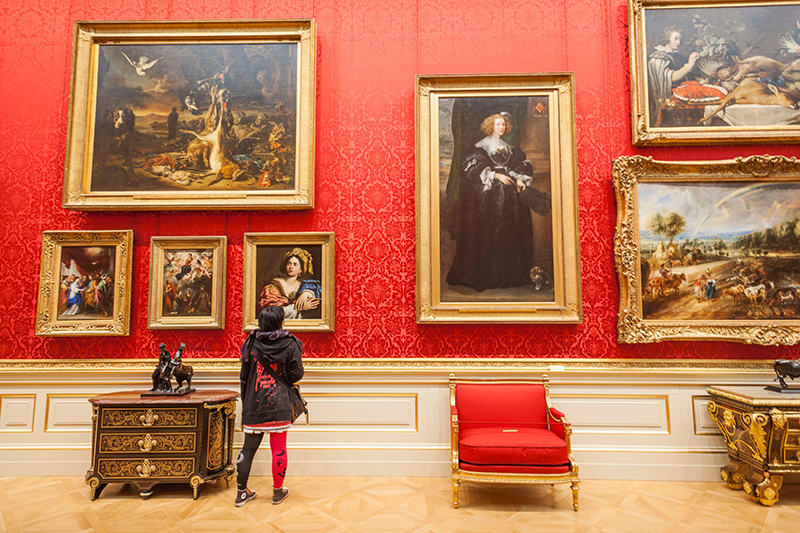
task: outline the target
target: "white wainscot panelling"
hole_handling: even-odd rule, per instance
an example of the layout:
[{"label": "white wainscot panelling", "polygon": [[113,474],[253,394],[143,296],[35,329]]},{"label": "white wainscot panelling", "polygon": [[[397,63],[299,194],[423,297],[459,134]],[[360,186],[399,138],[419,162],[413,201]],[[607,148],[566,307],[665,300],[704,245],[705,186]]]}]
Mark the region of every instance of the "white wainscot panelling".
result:
[{"label": "white wainscot panelling", "polygon": [[45,427],[45,432],[85,432],[90,433],[92,429],[92,408],[88,398],[93,395],[85,394],[47,394],[47,409]]},{"label": "white wainscot panelling", "polygon": [[295,427],[300,431],[338,431],[414,432],[418,430],[418,393],[368,393],[344,392],[342,393],[305,393],[310,416],[310,425],[300,425]]},{"label": "white wainscot panelling", "polygon": [[[774,377],[770,371],[739,372],[679,370],[669,373],[620,370],[550,372],[552,404],[566,414],[573,427],[573,451],[583,479],[718,481],[720,468],[728,462],[725,444],[706,411],[709,384],[762,386]],[[302,385],[310,409],[310,425],[301,417],[289,433],[290,475],[319,476],[339,475],[424,476],[450,476],[450,440],[448,370],[346,370],[309,369]],[[14,476],[84,475],[90,463],[92,411],[88,398],[99,393],[150,388],[151,366],[142,369],[96,370],[61,372],[22,371],[6,373],[0,380],[0,472]],[[193,384],[200,389],[239,389],[237,365],[231,363],[230,368],[197,370]],[[271,462],[268,444],[263,444],[254,464],[253,475],[270,476]],[[538,377],[542,372],[472,372],[477,377]],[[244,434],[237,430],[234,440],[237,454]]]},{"label": "white wainscot panelling", "polygon": [[708,396],[692,396],[692,403],[694,426],[694,435],[720,435],[719,429],[707,410],[707,406],[711,398]]},{"label": "white wainscot panelling", "polygon": [[33,432],[36,395],[21,395],[4,395],[0,396],[0,432]]},{"label": "white wainscot panelling", "polygon": [[552,404],[559,410],[565,413],[572,426],[575,435],[586,434],[619,435],[667,435],[671,433],[669,412],[670,406],[668,395],[606,394],[552,394]]}]

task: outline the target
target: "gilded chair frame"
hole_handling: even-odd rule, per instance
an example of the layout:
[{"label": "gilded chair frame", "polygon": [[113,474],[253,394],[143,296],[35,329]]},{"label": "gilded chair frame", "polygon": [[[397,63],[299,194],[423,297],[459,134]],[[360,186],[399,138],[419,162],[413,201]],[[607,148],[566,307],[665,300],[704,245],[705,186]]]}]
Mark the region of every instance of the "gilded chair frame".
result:
[{"label": "gilded chair frame", "polygon": [[[579,474],[579,469],[572,454],[571,443],[572,428],[566,417],[556,418],[553,414],[553,407],[550,400],[549,385],[549,379],[547,375],[542,375],[541,379],[495,379],[487,378],[457,379],[454,374],[449,374],[450,403],[451,451],[452,484],[454,508],[458,508],[458,492],[461,481],[470,481],[483,483],[511,483],[542,484],[571,483],[574,510],[578,512]],[[548,431],[551,421],[563,424],[570,468],[569,472],[560,474],[494,473],[468,471],[460,468],[458,440],[459,434],[459,422],[456,407],[456,388],[457,384],[540,384],[544,386],[546,404],[548,412]]]}]

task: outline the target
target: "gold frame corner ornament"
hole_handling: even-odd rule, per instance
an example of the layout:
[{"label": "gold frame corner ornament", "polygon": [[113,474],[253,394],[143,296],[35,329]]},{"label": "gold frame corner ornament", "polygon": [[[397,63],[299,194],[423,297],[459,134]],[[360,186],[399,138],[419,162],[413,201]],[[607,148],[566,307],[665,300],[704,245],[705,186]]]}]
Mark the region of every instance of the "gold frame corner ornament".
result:
[{"label": "gold frame corner ornament", "polygon": [[243,259],[244,263],[243,278],[243,331],[251,331],[258,327],[256,314],[258,291],[256,276],[257,260],[257,247],[262,246],[278,245],[283,246],[321,246],[321,264],[314,267],[323,273],[320,278],[322,288],[321,317],[316,319],[286,319],[286,328],[292,331],[334,332],[335,325],[335,232],[292,232],[270,233],[244,233],[244,242]]},{"label": "gold frame corner ornament", "polygon": [[[574,73],[554,73],[451,75],[417,76],[415,96],[416,118],[416,318],[418,323],[581,323],[583,319],[581,289]],[[439,250],[440,218],[438,197],[439,177],[433,169],[439,156],[438,118],[440,98],[475,97],[499,97],[504,96],[547,97],[550,104],[550,146],[553,242],[553,284],[555,291],[555,302],[513,302],[502,304],[480,301],[442,302],[439,288],[441,283]]]},{"label": "gold frame corner ornament", "polygon": [[651,157],[637,156],[620,156],[612,162],[612,177],[617,207],[617,221],[614,239],[614,252],[620,290],[617,333],[619,343],[650,343],[674,340],[704,340],[729,341],[763,345],[793,345],[800,342],[800,320],[652,320],[644,318],[642,309],[643,293],[640,264],[638,193],[638,183],[718,182],[753,181],[768,179],[790,182],[800,182],[800,161],[793,157],[760,155],[717,161],[655,161]]},{"label": "gold frame corner ornament", "polygon": [[[261,20],[134,21],[79,21],[75,23],[62,205],[67,209],[89,211],[142,210],[197,210],[312,209],[314,205],[317,35],[315,19]],[[173,44],[199,45],[210,44],[238,44],[297,43],[297,116],[295,134],[295,180],[293,189],[273,191],[251,190],[219,191],[95,191],[91,190],[93,141],[94,137],[100,45]]]},{"label": "gold frame corner ornament", "polygon": [[[109,231],[43,231],[35,332],[36,336],[125,336],[129,334],[130,320],[133,238],[133,230],[113,230]],[[113,308],[109,316],[94,320],[70,320],[60,319],[58,314],[59,298],[60,267],[63,248],[71,246],[111,246],[115,247],[114,297]]]}]

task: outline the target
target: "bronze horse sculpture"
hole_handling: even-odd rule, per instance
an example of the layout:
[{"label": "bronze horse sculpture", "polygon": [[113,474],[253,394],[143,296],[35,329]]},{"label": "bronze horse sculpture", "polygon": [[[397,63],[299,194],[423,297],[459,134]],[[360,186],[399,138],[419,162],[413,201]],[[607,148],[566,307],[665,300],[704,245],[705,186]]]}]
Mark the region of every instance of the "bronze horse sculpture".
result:
[{"label": "bronze horse sculpture", "polygon": [[[182,395],[192,391],[191,385],[191,381],[193,374],[193,367],[182,363],[182,355],[185,349],[185,343],[181,343],[179,348],[171,357],[164,343],[159,344],[160,351],[159,358],[159,362],[152,375],[153,387],[149,392],[153,394],[174,395]],[[173,376],[178,384],[173,388],[170,381]],[[185,389],[181,390],[185,381],[186,384]]]},{"label": "bronze horse sculpture", "polygon": [[775,379],[779,381],[782,389],[789,389],[789,385],[785,381],[786,376],[793,380],[798,377],[800,377],[800,364],[797,360],[779,359],[774,362],[773,368],[777,376]]}]

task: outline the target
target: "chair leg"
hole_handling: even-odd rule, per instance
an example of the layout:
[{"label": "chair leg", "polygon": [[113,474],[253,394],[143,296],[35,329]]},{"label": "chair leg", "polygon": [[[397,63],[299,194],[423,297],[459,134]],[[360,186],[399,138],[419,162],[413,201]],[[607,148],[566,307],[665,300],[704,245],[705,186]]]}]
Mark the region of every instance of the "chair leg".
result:
[{"label": "chair leg", "polygon": [[573,481],[571,484],[571,488],[573,496],[573,506],[575,511],[577,512],[579,507],[578,506],[579,481]]},{"label": "chair leg", "polygon": [[459,479],[452,479],[452,483],[453,497],[454,508],[458,508],[458,493],[459,489],[460,481]]}]

